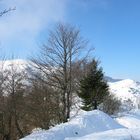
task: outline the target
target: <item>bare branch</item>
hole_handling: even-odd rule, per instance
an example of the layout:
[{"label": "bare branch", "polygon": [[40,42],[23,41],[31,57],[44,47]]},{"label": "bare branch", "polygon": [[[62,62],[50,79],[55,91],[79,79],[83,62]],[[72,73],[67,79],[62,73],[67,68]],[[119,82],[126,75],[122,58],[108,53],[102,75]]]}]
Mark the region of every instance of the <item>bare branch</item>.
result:
[{"label": "bare branch", "polygon": [[16,7],[12,8],[6,9],[1,12],[0,13],[0,17],[9,12],[16,10]]}]

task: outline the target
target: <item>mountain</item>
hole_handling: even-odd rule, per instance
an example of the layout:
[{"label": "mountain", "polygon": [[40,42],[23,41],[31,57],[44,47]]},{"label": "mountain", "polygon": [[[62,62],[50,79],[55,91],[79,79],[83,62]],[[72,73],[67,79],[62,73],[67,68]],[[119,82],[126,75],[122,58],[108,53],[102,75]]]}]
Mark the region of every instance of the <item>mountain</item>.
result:
[{"label": "mountain", "polygon": [[17,71],[21,71],[24,70],[25,71],[29,64],[29,61],[24,60],[20,59],[16,59],[14,60],[10,60],[0,61],[0,68],[6,70],[11,69],[12,65]]},{"label": "mountain", "polygon": [[140,108],[140,83],[136,81],[129,79],[124,79],[126,80],[122,80],[117,82],[110,83],[112,82],[109,83],[110,92],[115,95],[118,99],[122,101],[123,107],[123,109],[128,110],[135,108],[138,108],[136,109]]},{"label": "mountain", "polygon": [[117,82],[123,80],[121,79],[115,79],[111,77],[107,76],[105,76],[105,80],[108,82]]}]

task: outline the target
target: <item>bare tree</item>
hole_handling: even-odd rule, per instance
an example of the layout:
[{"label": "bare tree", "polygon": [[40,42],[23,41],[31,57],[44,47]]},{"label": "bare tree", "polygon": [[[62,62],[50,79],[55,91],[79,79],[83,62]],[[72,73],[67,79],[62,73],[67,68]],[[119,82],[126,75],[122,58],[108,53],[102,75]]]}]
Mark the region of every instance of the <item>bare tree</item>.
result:
[{"label": "bare tree", "polygon": [[38,59],[32,59],[32,62],[34,62],[37,69],[39,69],[46,78],[45,80],[43,79],[44,82],[54,88],[59,94],[60,92],[60,101],[62,105],[61,107],[62,109],[62,116],[64,116],[63,121],[67,121],[70,116],[71,99],[72,95],[72,63],[80,58],[85,56],[83,53],[83,48],[87,47],[87,41],[81,37],[80,32],[79,30],[72,26],[64,24],[58,24],[54,30],[50,32],[49,37],[47,43],[42,46],[41,48],[40,55]]},{"label": "bare tree", "polygon": [[37,128],[49,129],[49,127],[59,123],[60,121],[58,115],[59,111],[59,107],[58,103],[60,102],[57,102],[54,89],[48,86],[43,82],[36,78],[29,81],[31,82],[30,87],[31,87],[30,91],[26,97],[27,97],[26,104],[27,102],[28,108],[28,113],[31,119],[30,118],[31,125],[32,127]]},{"label": "bare tree", "polygon": [[5,80],[4,91],[3,91],[5,95],[3,95],[4,102],[3,109],[4,107],[3,114],[3,123],[4,121],[3,130],[4,128],[3,135],[3,139],[7,140],[12,139],[16,139],[22,137],[23,137],[24,134],[22,129],[23,127],[22,125],[21,127],[23,116],[24,116],[23,109],[25,104],[24,101],[25,86],[24,83],[25,77],[25,73],[21,71],[20,70],[19,72],[13,62],[11,65],[7,66],[6,66],[4,75],[5,73],[6,78]]},{"label": "bare tree", "polygon": [[4,126],[4,106],[5,108],[4,99],[4,88],[6,77],[4,68],[4,64],[5,60],[4,58],[5,57],[1,58],[0,65],[0,139],[2,139],[4,135],[4,129],[5,131]]}]

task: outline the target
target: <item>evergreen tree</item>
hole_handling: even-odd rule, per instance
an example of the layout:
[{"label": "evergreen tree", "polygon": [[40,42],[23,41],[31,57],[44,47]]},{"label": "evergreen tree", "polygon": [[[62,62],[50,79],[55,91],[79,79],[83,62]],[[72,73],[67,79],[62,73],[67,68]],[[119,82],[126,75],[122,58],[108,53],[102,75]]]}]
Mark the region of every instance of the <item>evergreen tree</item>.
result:
[{"label": "evergreen tree", "polygon": [[95,59],[91,61],[89,65],[90,65],[89,69],[87,73],[80,82],[80,90],[78,91],[78,95],[81,99],[82,97],[83,104],[82,109],[88,111],[95,109],[97,109],[97,106],[102,102],[103,102],[105,96],[108,95],[109,91],[108,92],[108,87],[107,83],[104,78],[104,74],[101,67],[97,66],[99,65],[98,61],[96,61]]}]

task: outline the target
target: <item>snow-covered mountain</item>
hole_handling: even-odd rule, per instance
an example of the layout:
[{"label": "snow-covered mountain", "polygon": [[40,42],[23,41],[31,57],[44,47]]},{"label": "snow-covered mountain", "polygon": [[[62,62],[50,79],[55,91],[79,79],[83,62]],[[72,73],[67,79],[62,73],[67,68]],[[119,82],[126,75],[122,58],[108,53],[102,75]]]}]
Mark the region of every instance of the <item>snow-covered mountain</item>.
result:
[{"label": "snow-covered mountain", "polygon": [[125,110],[136,109],[140,108],[140,83],[130,79],[124,79],[126,80],[122,80],[117,82],[109,83],[109,85],[111,93],[115,95],[118,99],[122,101],[124,111]]},{"label": "snow-covered mountain", "polygon": [[16,68],[17,71],[21,71],[21,70],[25,71],[27,68],[29,64],[29,62],[25,60],[21,59],[17,59],[13,60],[10,60],[0,61],[0,69],[7,70],[12,68],[13,66],[15,70]]}]

